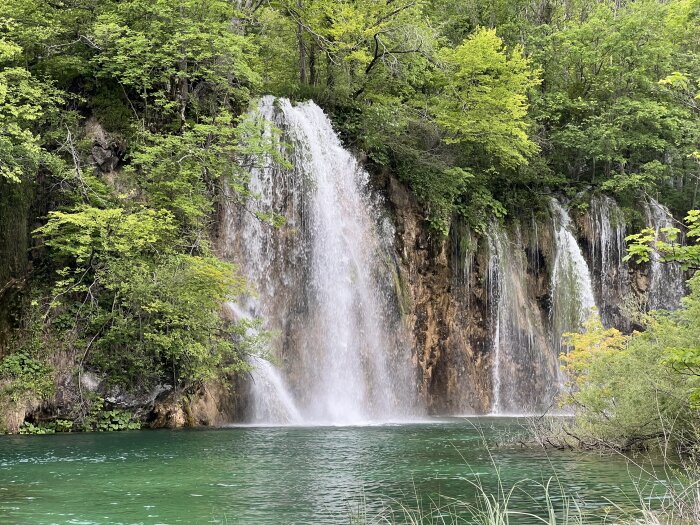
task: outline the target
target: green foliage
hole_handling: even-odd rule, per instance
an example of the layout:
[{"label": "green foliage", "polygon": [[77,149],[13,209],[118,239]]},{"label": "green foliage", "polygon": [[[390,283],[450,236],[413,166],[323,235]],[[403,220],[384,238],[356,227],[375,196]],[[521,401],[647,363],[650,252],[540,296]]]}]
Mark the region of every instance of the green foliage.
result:
[{"label": "green foliage", "polygon": [[661,236],[652,228],[646,228],[639,233],[630,235],[625,239],[628,244],[628,253],[624,260],[633,259],[637,262],[648,262],[655,252],[662,262],[679,262],[685,270],[691,269],[696,270],[700,269],[700,210],[690,210],[685,220],[687,230],[685,234],[688,239],[694,240],[695,244],[686,244],[681,241],[681,229],[674,227],[665,227],[660,229]]},{"label": "green foliage", "polygon": [[91,351],[89,362],[107,374],[112,382],[129,386],[148,386],[162,375],[182,381],[198,381],[245,367],[237,341],[244,339],[233,337],[234,327],[230,327],[219,314],[222,304],[243,290],[244,285],[232,266],[211,256],[178,253],[175,222],[170,212],[139,209],[131,213],[119,208],[103,209],[81,207],[72,212],[52,212],[46,225],[37,230],[61,264],[49,309],[54,312],[53,323],[59,329],[63,311],[77,299],[83,304],[69,318],[70,328],[85,347],[83,361]]},{"label": "green foliage", "polygon": [[[28,179],[36,173],[40,163],[47,154],[42,147],[42,141],[39,130],[61,99],[59,94],[50,83],[43,83],[36,79],[27,69],[13,64],[22,51],[20,47],[0,38],[0,123],[0,178],[16,183]],[[0,29],[2,26],[2,19],[0,19]]]},{"label": "green foliage", "polygon": [[[696,274],[689,282],[691,292],[683,301],[683,308],[666,318],[662,318],[657,321],[659,327],[667,337],[664,346],[665,363],[682,375],[692,379],[690,399],[695,406],[700,406],[700,274]],[[700,270],[700,210],[691,210],[686,217],[687,238],[696,241],[692,244],[684,244],[680,242],[681,229],[673,227],[661,228],[663,236],[659,236],[654,229],[646,229],[639,233],[627,237],[628,245],[628,254],[625,259],[633,259],[639,262],[648,262],[653,255],[663,262],[678,262],[686,269]]]},{"label": "green foliage", "polygon": [[438,126],[447,132],[445,142],[450,143],[475,143],[481,146],[485,154],[496,158],[505,166],[513,167],[526,163],[528,157],[537,151],[537,146],[528,138],[526,117],[528,92],[537,85],[538,81],[520,48],[516,48],[507,53],[503,43],[494,30],[479,29],[454,49],[442,48],[436,57],[442,64],[436,76],[436,82],[441,88],[434,98],[431,108]]},{"label": "green foliage", "polygon": [[[632,198],[641,190],[663,193],[668,203],[672,200],[685,209],[693,206],[695,191],[689,191],[699,173],[692,153],[698,150],[699,131],[698,122],[697,80],[700,76],[697,41],[700,25],[699,6],[696,0],[613,2],[548,2],[535,5],[524,2],[490,2],[486,0],[468,0],[457,2],[433,0],[430,19],[451,44],[457,44],[477,31],[479,26],[492,27],[508,46],[521,45],[532,69],[540,71],[542,82],[539,90],[530,91],[530,139],[538,144],[547,170],[561,180],[551,183],[559,191],[575,193],[584,185],[594,184],[625,198]],[[504,191],[526,193],[548,181],[525,181],[523,175],[528,171],[521,168],[516,175],[506,174],[510,182],[527,183],[527,188],[499,183],[490,190],[504,202]]]},{"label": "green foliage", "polygon": [[697,115],[693,109],[668,96],[668,90],[661,87],[659,81],[679,67],[693,69],[697,64],[686,60],[687,52],[694,53],[692,41],[685,39],[686,32],[698,28],[698,19],[688,11],[684,14],[683,31],[678,33],[678,8],[687,2],[662,3],[651,0],[623,4],[619,8],[611,2],[580,6],[582,15],[579,23],[567,23],[554,16],[560,30],[551,33],[535,60],[546,61],[544,80],[547,89],[537,103],[537,118],[551,128],[552,160],[556,170],[568,171],[575,178],[585,177],[592,181],[608,182],[606,188],[617,191],[632,191],[659,187],[688,170],[687,154],[694,149],[698,139]]},{"label": "green foliage", "polygon": [[[278,133],[274,129],[270,135],[263,132],[264,123],[258,118],[247,115],[236,120],[228,113],[224,112],[207,123],[186,124],[180,134],[171,134],[143,132],[131,151],[131,162],[127,169],[137,183],[150,207],[169,210],[189,239],[196,243],[202,237],[201,232],[208,227],[207,223],[216,198],[232,198],[238,201],[248,196],[247,184],[250,170],[259,159],[268,158],[273,162],[283,163],[278,150]],[[206,247],[196,246],[200,251]]]},{"label": "green foliage", "polygon": [[119,409],[106,409],[104,399],[102,398],[97,398],[83,422],[84,429],[89,431],[102,432],[110,432],[128,430],[137,430],[141,428],[140,423],[134,419],[133,415],[127,411]]},{"label": "green foliage", "polygon": [[53,423],[54,428],[56,432],[66,433],[72,431],[74,427],[73,421],[62,419],[56,419]]},{"label": "green foliage", "polygon": [[569,350],[561,356],[568,379],[573,383],[569,386],[583,385],[590,382],[591,368],[597,359],[608,357],[623,350],[628,339],[615,328],[605,329],[598,314],[595,310],[584,324],[582,333],[567,333],[563,336]]},{"label": "green foliage", "polygon": [[[683,439],[693,439],[694,423],[699,414],[690,400],[699,383],[696,378],[680,373],[669,364],[677,344],[697,345],[697,325],[691,331],[683,319],[690,311],[688,304],[679,314],[657,314],[646,320],[644,332],[625,337],[613,329],[605,330],[599,321],[589,321],[585,333],[572,336],[570,341],[575,350],[566,358],[566,368],[575,380],[572,389],[563,400],[564,405],[572,406],[576,409],[575,432],[583,440],[597,441],[624,449],[664,439],[666,429],[673,429],[675,438],[684,446]],[[700,304],[700,297],[695,296],[691,301]],[[693,324],[698,325],[698,317]]]},{"label": "green foliage", "polygon": [[[38,335],[26,338],[73,357],[76,366],[103,372],[109,383],[131,388],[146,388],[163,380],[183,386],[247,368],[243,354],[260,351],[265,334],[248,332],[248,323],[236,324],[223,320],[221,305],[246,287],[234,267],[211,254],[212,218],[218,203],[225,199],[237,201],[250,197],[246,184],[257,159],[281,162],[276,130],[264,130],[262,120],[248,114],[252,91],[260,85],[261,60],[250,30],[252,19],[235,2],[190,0],[176,2],[110,1],[80,5],[8,0],[0,20],[0,178],[32,184],[34,174],[42,174],[41,188],[50,188],[49,211],[35,232],[44,250],[40,275],[45,296],[33,302],[26,315],[38,320]],[[101,149],[117,142],[120,166],[107,177],[92,165],[95,141]],[[96,117],[98,126],[82,127],[79,115]],[[260,219],[279,225],[283,219],[273,212]],[[24,376],[11,384],[31,383]]]},{"label": "green foliage", "polygon": [[44,400],[54,392],[53,370],[48,365],[32,356],[24,350],[20,350],[5,357],[0,363],[0,390],[3,394],[8,396],[10,400],[15,402],[26,396],[37,397]]},{"label": "green foliage", "polygon": [[[580,433],[624,447],[662,437],[672,426],[676,438],[685,446],[696,437],[693,431],[700,407],[700,273],[689,280],[691,293],[683,299],[682,308],[673,312],[652,312],[645,321],[645,332],[624,336],[614,329],[605,329],[596,315],[585,325],[583,334],[567,334],[573,350],[563,358],[572,384],[572,391],[565,397],[565,403],[577,407],[576,427]],[[698,244],[684,246],[678,243],[679,229],[664,228],[665,239],[660,239],[652,228],[628,237],[629,247],[627,257],[643,263],[655,255],[665,262],[675,261],[696,269],[699,263]],[[700,211],[690,211],[686,220],[689,238],[696,239],[700,236]]]},{"label": "green foliage", "polygon": [[97,264],[111,257],[133,257],[139,254],[155,254],[161,251],[170,249],[175,239],[176,228],[171,214],[163,209],[159,211],[144,209],[129,213],[120,208],[99,209],[92,207],[81,206],[70,212],[51,211],[45,225],[36,230],[36,233],[44,237],[46,245],[50,247],[56,255],[73,259],[81,268],[86,265]]},{"label": "green foliage", "polygon": [[268,3],[258,16],[264,25],[257,35],[266,64],[266,83],[272,87],[278,87],[277,93],[286,95],[314,91],[334,100],[346,100],[366,95],[371,98],[376,94],[391,92],[405,87],[405,81],[414,78],[416,72],[424,69],[422,55],[431,53],[432,32],[424,17],[423,3],[410,0],[360,0],[331,2],[327,0],[280,0]]},{"label": "green foliage", "polygon": [[665,364],[670,365],[679,375],[688,376],[691,388],[690,399],[693,406],[700,407],[700,277],[696,277],[690,280],[691,294],[683,301],[683,307],[672,320],[664,319],[661,326],[669,335],[664,345]]},{"label": "green foliage", "polygon": [[98,50],[93,60],[98,76],[107,79],[115,79],[137,97],[144,123],[158,122],[162,119],[185,121],[189,113],[195,118],[216,114],[218,108],[247,102],[248,89],[259,81],[255,60],[255,48],[250,39],[233,27],[239,15],[233,2],[222,0],[183,0],[176,2],[164,0],[130,0],[126,2],[106,2],[91,28],[92,38]]},{"label": "green foliage", "polygon": [[52,434],[56,432],[53,428],[41,425],[35,425],[29,422],[24,422],[19,429],[19,434],[26,435],[41,435]]},{"label": "green foliage", "polygon": [[51,422],[43,422],[36,424],[26,421],[21,425],[18,432],[23,435],[41,435],[71,432],[74,428],[74,423],[69,420],[57,419]]}]

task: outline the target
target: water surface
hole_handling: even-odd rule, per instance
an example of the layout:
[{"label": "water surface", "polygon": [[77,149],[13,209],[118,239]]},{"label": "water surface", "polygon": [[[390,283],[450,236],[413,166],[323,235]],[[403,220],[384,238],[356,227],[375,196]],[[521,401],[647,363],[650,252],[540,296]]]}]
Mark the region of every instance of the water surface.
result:
[{"label": "water surface", "polygon": [[[426,507],[429,498],[446,503],[451,498],[474,500],[474,487],[466,480],[479,480],[488,491],[497,491],[499,469],[502,483],[507,487],[525,477],[544,482],[556,473],[560,483],[582,498],[589,509],[602,517],[609,500],[625,505],[637,498],[633,480],[638,474],[621,457],[582,453],[530,450],[514,447],[484,447],[482,438],[495,439],[499,433],[517,428],[517,420],[501,418],[475,418],[412,424],[347,427],[245,427],[184,431],[144,431],[43,436],[6,436],[0,438],[0,524],[208,524],[305,524],[348,523],[352,514],[378,515],[383,505],[416,505],[416,494]],[[535,490],[534,497],[517,490],[513,496],[514,505],[522,510],[535,510],[544,494]]]}]

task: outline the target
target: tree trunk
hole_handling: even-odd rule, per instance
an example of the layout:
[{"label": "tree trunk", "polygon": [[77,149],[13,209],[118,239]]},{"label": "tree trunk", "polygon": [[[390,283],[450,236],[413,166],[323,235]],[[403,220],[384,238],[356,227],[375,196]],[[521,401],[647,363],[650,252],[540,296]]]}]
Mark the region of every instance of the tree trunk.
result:
[{"label": "tree trunk", "polygon": [[317,86],[317,78],[316,55],[316,47],[312,42],[309,52],[309,81],[312,86]]},{"label": "tree trunk", "polygon": [[[300,80],[300,84],[303,86],[307,84],[306,57],[306,49],[304,41],[303,27],[300,19],[297,25],[297,34],[299,49],[299,60]],[[302,0],[297,0],[296,5],[300,12],[301,11],[302,5]]]}]

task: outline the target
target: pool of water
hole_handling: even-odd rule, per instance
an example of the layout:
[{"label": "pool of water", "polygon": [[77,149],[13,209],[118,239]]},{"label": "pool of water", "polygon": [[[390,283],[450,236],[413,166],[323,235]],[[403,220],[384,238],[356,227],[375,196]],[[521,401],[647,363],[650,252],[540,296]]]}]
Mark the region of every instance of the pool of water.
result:
[{"label": "pool of water", "polygon": [[[525,449],[513,446],[483,446],[502,432],[518,431],[516,419],[474,418],[407,424],[349,427],[243,427],[182,431],[139,431],[119,433],[0,437],[0,524],[227,524],[322,524],[349,523],[359,514],[375,521],[386,506],[430,507],[430,501],[443,505],[453,498],[468,502],[476,499],[474,483],[480,483],[488,493],[498,491],[499,481],[506,488],[525,478],[545,482],[554,475],[570,494],[578,496],[593,515],[603,516],[612,502],[626,507],[637,500],[638,471],[619,456]],[[511,509],[538,512],[545,494],[528,482],[512,494]],[[642,491],[648,494],[650,485],[643,481]]]}]

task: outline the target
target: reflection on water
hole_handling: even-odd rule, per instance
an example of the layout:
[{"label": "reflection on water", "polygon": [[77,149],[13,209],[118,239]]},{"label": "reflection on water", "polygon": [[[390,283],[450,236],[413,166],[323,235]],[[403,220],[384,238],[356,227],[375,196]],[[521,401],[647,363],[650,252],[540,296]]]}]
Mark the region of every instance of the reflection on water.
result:
[{"label": "reflection on water", "polygon": [[[487,491],[497,491],[496,468],[506,488],[525,477],[543,483],[555,474],[570,494],[578,495],[587,507],[601,515],[610,501],[627,506],[638,498],[634,485],[639,481],[636,469],[630,469],[622,458],[589,454],[535,450],[507,447],[485,449],[481,435],[489,439],[516,426],[512,420],[491,418],[415,424],[357,427],[242,427],[213,430],[130,432],[126,433],[4,437],[0,439],[0,524],[172,524],[176,523],[289,524],[347,523],[350,513],[360,507],[371,516],[389,502],[402,502],[415,507],[417,493],[423,498],[474,500],[476,491],[466,480],[479,481]],[[544,497],[540,490],[530,494],[516,490],[511,501],[519,510],[532,511]],[[642,482],[642,491],[649,494],[651,485]]]}]

